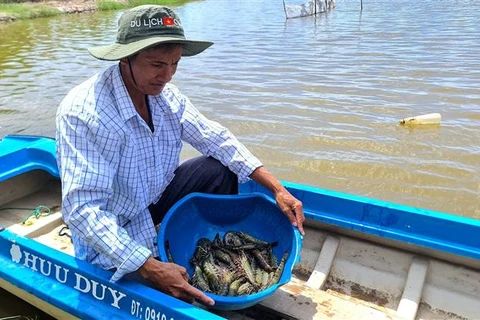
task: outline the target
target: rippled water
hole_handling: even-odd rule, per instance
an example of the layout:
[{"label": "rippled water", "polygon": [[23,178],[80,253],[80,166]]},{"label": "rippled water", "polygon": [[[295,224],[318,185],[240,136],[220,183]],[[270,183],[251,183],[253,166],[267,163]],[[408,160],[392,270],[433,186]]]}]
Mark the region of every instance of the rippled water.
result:
[{"label": "rippled water", "polygon": [[[282,2],[269,0],[247,1],[206,0],[192,3],[177,8],[189,37],[215,41],[215,45],[197,57],[183,59],[174,81],[207,116],[226,125],[281,179],[354,194],[471,217],[480,218],[480,1],[454,0],[365,0],[360,12],[360,0],[338,0],[336,8],[327,14],[297,19],[285,20]],[[110,64],[88,56],[87,47],[113,41],[118,11],[51,18],[0,25],[0,136],[12,133],[54,135],[54,118],[57,105],[71,87]],[[409,128],[398,126],[401,118],[439,111],[443,118],[440,126]],[[196,154],[187,148],[185,157]]]}]

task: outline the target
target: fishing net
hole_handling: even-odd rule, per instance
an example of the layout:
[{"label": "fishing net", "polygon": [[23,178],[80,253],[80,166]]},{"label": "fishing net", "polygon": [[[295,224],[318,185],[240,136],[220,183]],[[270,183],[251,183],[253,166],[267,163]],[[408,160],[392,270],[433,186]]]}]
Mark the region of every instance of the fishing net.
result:
[{"label": "fishing net", "polygon": [[326,12],[327,10],[335,7],[335,0],[309,0],[305,3],[287,3],[283,0],[283,2],[285,13],[287,19],[296,18],[314,15],[318,13]]}]

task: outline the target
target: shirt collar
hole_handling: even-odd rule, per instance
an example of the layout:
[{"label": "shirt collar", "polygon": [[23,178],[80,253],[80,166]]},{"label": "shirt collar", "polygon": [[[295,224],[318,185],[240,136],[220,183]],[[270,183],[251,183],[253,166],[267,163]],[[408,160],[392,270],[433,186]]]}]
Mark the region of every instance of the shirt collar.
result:
[{"label": "shirt collar", "polygon": [[[112,82],[114,94],[118,105],[118,109],[121,116],[125,122],[134,117],[138,114],[133,103],[123,80],[120,70],[120,64],[113,66],[112,75]],[[154,117],[157,112],[164,113],[168,110],[168,103],[165,102],[164,93],[163,92],[156,96],[148,96],[149,100],[157,102],[153,105],[151,102],[150,106],[151,116]],[[169,90],[171,84],[167,84],[164,90]],[[157,105],[160,109],[158,110],[155,108]]]},{"label": "shirt collar", "polygon": [[118,104],[118,109],[120,114],[125,121],[129,120],[130,118],[135,117],[137,113],[134,106],[126,87],[120,72],[120,64],[113,67],[112,80],[114,95]]}]

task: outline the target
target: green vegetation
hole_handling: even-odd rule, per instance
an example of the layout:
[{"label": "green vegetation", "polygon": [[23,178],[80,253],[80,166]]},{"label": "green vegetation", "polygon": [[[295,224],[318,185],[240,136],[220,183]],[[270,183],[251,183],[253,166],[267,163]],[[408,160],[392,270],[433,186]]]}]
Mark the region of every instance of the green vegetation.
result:
[{"label": "green vegetation", "polygon": [[[62,14],[62,11],[48,4],[42,5],[42,1],[26,2],[22,0],[0,0],[0,19],[2,15],[13,18],[15,20],[19,20],[53,16]],[[191,0],[130,0],[124,1],[118,0],[97,0],[96,2],[97,10],[105,11],[110,10],[120,10],[144,4],[158,4],[170,6],[177,6],[188,2]]]},{"label": "green vegetation", "polygon": [[7,16],[12,17],[19,20],[36,18],[52,16],[59,15],[63,12],[55,8],[41,5],[30,6],[26,4],[22,3],[0,3],[0,12]]},{"label": "green vegetation", "polygon": [[145,4],[156,4],[170,6],[176,6],[184,4],[190,1],[186,0],[129,0],[126,2],[121,2],[113,0],[97,0],[97,10],[116,10],[129,8]]},{"label": "green vegetation", "polygon": [[0,115],[5,114],[17,114],[21,112],[17,110],[7,109],[0,109]]},{"label": "green vegetation", "polygon": [[117,10],[123,9],[127,7],[127,4],[123,3],[124,2],[113,1],[103,0],[99,0],[101,1],[97,1],[97,9],[102,11]]}]

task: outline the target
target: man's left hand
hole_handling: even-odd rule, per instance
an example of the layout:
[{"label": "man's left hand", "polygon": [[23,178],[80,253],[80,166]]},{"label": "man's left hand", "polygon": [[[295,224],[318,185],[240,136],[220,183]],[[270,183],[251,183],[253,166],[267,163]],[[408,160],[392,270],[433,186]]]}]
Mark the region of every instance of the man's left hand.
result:
[{"label": "man's left hand", "polygon": [[296,226],[302,235],[306,235],[303,226],[305,219],[302,202],[297,199],[290,194],[285,188],[275,194],[276,201],[278,206],[282,211],[288,218],[293,225]]}]

